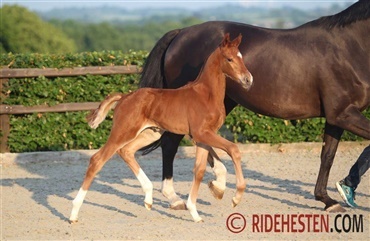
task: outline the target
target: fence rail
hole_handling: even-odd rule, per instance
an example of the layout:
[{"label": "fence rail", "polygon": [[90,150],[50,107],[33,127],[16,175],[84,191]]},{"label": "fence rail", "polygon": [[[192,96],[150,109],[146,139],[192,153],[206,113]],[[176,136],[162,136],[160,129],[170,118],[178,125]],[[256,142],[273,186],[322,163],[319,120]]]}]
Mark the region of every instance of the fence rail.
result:
[{"label": "fence rail", "polygon": [[52,106],[44,105],[31,106],[15,105],[0,105],[0,114],[24,114],[48,112],[59,112],[78,111],[82,111],[89,110],[97,108],[100,103],[101,102],[85,102],[81,103],[70,103],[60,104]]},{"label": "fence rail", "polygon": [[[57,69],[53,68],[36,69],[32,68],[28,69],[23,68],[15,69],[11,69],[4,67],[0,69],[0,86],[2,89],[3,84],[7,82],[9,78],[29,78],[42,76],[49,77],[61,77],[87,75],[101,75],[124,74],[137,74],[141,72],[141,68],[135,65],[131,65],[127,66],[108,66],[86,67],[81,67]],[[24,114],[47,112],[57,112],[80,111],[90,110],[96,108],[99,104],[99,102],[83,102],[81,103],[65,103],[52,106],[44,105],[31,106],[15,105],[0,105],[0,124],[2,132],[0,147],[0,151],[1,153],[9,151],[7,142],[10,131],[9,119],[9,115]]]},{"label": "fence rail", "polygon": [[30,68],[22,68],[16,69],[2,68],[0,72],[0,79],[13,78],[28,78],[41,76],[50,77],[58,77],[75,76],[91,74],[92,75],[100,75],[123,74],[134,74],[138,73],[142,70],[135,65],[130,65],[126,66],[106,66],[86,67],[64,68],[63,69],[51,68],[38,69]]}]

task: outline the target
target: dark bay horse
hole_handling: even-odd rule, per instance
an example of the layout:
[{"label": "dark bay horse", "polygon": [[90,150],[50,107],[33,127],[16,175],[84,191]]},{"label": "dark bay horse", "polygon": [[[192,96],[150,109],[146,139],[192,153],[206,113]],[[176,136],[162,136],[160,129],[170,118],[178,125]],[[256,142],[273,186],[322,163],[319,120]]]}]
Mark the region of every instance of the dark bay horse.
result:
[{"label": "dark bay horse", "polygon": [[[186,84],[197,76],[205,59],[217,45],[225,32],[230,32],[232,37],[242,33],[248,41],[242,41],[239,47],[245,62],[254,77],[254,85],[248,92],[232,81],[227,81],[225,104],[227,114],[238,104],[263,115],[291,120],[324,116],[326,120],[320,168],[314,192],[316,200],[322,201],[327,211],[345,211],[342,207],[326,193],[329,174],[342,133],[346,130],[370,140],[370,122],[361,112],[370,105],[370,0],[360,0],[338,14],[317,19],[292,29],[268,29],[240,23],[221,21],[208,22],[181,29],[170,31],[159,40],[151,52],[144,67],[140,87],[167,88],[177,88]],[[161,139],[163,158],[163,186],[162,193],[170,199],[171,206],[183,208],[183,203],[172,187],[173,162],[178,145],[183,136],[165,132]],[[211,166],[215,169],[218,185],[221,192],[225,187],[225,167],[216,159],[209,158]]]},{"label": "dark bay horse", "polygon": [[170,131],[174,133],[191,135],[196,144],[196,159],[194,167],[194,178],[187,202],[187,206],[195,222],[203,221],[196,210],[196,201],[200,183],[204,174],[210,147],[220,148],[229,154],[233,161],[236,175],[236,193],[232,200],[233,207],[239,203],[246,186],[241,165],[241,155],[236,145],[217,135],[218,130],[225,120],[226,114],[223,102],[225,97],[226,81],[226,75],[245,89],[249,89],[252,83],[252,76],[245,66],[238,48],[241,41],[241,34],[231,42],[227,33],[220,45],[211,53],[199,75],[194,82],[175,90],[168,90],[144,88],[128,94],[114,94],[107,97],[95,111],[91,112],[87,119],[90,126],[95,129],[105,118],[109,110],[116,104],[114,109],[113,124],[110,135],[105,145],[96,153],[92,156],[82,185],[73,203],[73,207],[70,218],[71,224],[78,221],[78,213],[87,192],[95,176],[113,154],[118,153],[131,169],[139,181],[145,193],[145,207],[150,210],[153,202],[152,194],[153,190],[153,185],[137,162],[134,155],[137,150],[159,139],[163,131]]}]

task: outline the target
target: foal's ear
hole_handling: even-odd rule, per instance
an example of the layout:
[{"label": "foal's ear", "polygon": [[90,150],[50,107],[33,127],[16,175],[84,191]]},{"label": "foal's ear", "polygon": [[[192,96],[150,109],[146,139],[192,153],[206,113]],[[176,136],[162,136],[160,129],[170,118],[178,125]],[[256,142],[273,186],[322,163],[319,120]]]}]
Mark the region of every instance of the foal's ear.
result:
[{"label": "foal's ear", "polygon": [[239,36],[232,41],[231,44],[232,45],[236,47],[238,47],[240,45],[242,37],[242,35],[240,32]]},{"label": "foal's ear", "polygon": [[222,48],[223,47],[227,46],[230,42],[230,34],[228,33],[227,32],[224,36],[224,38],[221,44]]}]

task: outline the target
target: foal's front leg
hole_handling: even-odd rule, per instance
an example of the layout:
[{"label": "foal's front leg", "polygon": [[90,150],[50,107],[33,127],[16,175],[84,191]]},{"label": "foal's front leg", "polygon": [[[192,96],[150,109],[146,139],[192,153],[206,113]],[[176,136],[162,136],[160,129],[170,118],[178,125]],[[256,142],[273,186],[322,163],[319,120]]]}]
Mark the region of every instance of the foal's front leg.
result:
[{"label": "foal's front leg", "polygon": [[196,148],[196,158],[194,167],[193,172],[194,172],[194,176],[192,185],[188,198],[187,203],[187,207],[191,214],[195,222],[201,222],[203,221],[201,217],[199,215],[196,208],[196,202],[198,194],[199,187],[204,175],[204,173],[206,169],[207,158],[209,151],[209,147],[199,143],[197,143]]},{"label": "foal's front leg", "polygon": [[[178,146],[180,142],[184,135],[179,135],[168,132],[165,132],[162,137],[161,142],[162,151],[163,169],[162,194],[169,200],[170,204],[170,208],[176,210],[185,210],[186,206],[185,202],[176,194],[173,184],[173,164],[174,158],[176,154]],[[210,181],[208,185],[213,196],[218,199],[222,199],[224,192],[226,188],[226,176],[227,172],[226,168],[220,159],[217,155],[211,147],[207,160],[213,171],[216,177],[216,180]]]},{"label": "foal's front leg", "polygon": [[235,170],[236,180],[236,188],[237,188],[235,196],[232,199],[232,206],[235,207],[240,202],[246,187],[246,183],[243,174],[241,164],[241,154],[236,144],[233,143],[219,136],[215,133],[209,130],[202,130],[197,133],[193,133],[193,139],[198,142],[203,143],[206,145],[224,150],[231,158],[233,162]]},{"label": "foal's front leg", "polygon": [[226,188],[226,178],[227,170],[226,168],[214,150],[210,146],[209,150],[209,154],[207,159],[216,177],[216,180],[210,181],[208,184],[210,190],[213,195],[216,199],[222,199],[224,193]]}]

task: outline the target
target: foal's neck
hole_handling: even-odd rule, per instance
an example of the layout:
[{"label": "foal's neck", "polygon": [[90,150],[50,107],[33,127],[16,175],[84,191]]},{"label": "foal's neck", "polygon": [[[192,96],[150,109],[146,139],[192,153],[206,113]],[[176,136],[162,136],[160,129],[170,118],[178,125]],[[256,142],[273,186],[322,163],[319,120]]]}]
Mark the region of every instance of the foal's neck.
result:
[{"label": "foal's neck", "polygon": [[226,84],[226,77],[221,68],[221,52],[218,47],[208,58],[196,81],[196,85],[200,85],[206,87],[204,91],[208,91],[210,95],[219,99],[223,102],[225,94]]}]

